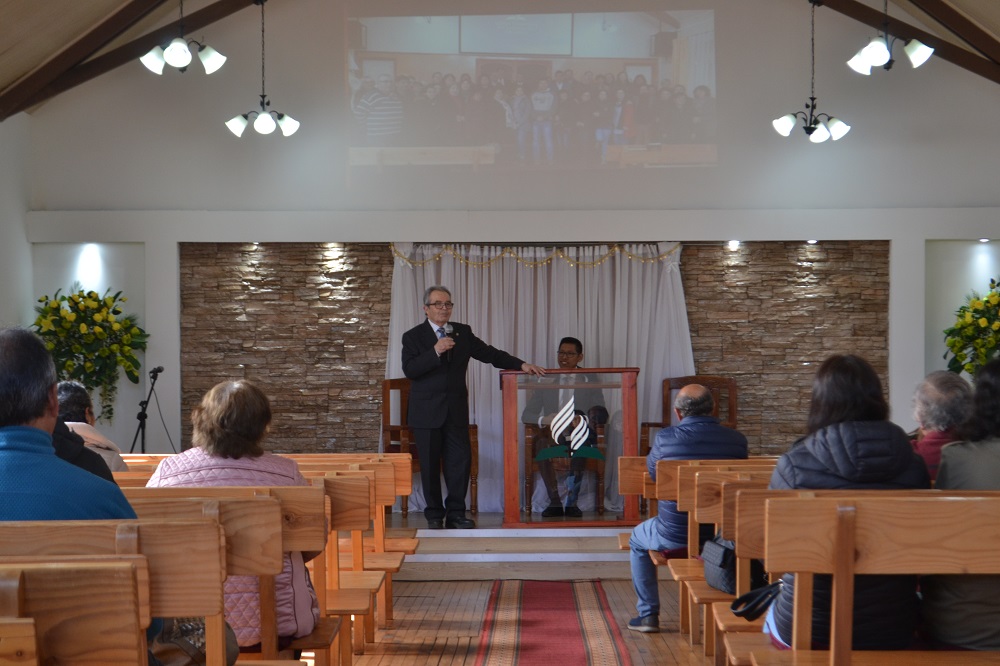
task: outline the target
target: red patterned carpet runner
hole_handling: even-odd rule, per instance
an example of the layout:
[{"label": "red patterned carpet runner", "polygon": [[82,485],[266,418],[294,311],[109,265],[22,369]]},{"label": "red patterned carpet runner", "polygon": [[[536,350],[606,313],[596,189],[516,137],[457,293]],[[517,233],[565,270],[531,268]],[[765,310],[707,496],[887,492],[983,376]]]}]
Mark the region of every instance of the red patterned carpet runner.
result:
[{"label": "red patterned carpet runner", "polygon": [[632,666],[617,623],[611,612],[603,589],[599,581],[537,581],[499,580],[494,583],[488,603],[475,666],[530,666],[609,665]]}]

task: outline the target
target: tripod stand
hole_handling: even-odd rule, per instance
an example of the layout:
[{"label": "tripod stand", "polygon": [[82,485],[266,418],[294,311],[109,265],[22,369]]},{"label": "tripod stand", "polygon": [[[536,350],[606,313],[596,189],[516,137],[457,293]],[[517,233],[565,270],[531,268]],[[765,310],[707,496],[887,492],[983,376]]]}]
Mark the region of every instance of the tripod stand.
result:
[{"label": "tripod stand", "polygon": [[149,402],[154,392],[155,386],[158,376],[164,369],[162,366],[158,366],[149,371],[150,381],[150,388],[146,399],[140,402],[140,410],[137,415],[138,425],[129,453],[133,453],[137,441],[141,442],[140,449],[140,453],[146,453],[146,430],[147,410]]}]

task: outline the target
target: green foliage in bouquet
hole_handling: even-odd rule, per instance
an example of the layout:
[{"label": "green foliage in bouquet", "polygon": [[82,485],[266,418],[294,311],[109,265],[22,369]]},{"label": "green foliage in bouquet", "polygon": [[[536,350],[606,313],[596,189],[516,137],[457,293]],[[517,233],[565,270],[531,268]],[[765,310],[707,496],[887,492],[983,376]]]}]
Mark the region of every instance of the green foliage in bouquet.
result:
[{"label": "green foliage in bouquet", "polygon": [[138,326],[136,316],[131,314],[123,314],[123,305],[127,300],[120,291],[112,294],[109,288],[101,298],[95,291],[84,291],[79,284],[74,284],[67,295],[57,290],[51,298],[47,295],[40,297],[34,328],[52,354],[60,380],[75,380],[80,382],[92,393],[99,389],[100,419],[109,422],[114,418],[113,408],[121,369],[132,383],[138,383],[141,364],[135,352],[146,350],[148,334]]},{"label": "green foliage in bouquet", "polygon": [[944,355],[948,362],[948,369],[959,374],[963,371],[974,377],[980,368],[1000,353],[1000,283],[997,279],[990,279],[989,291],[984,297],[973,291],[967,298],[967,303],[957,310],[955,324],[944,331],[947,350]]}]

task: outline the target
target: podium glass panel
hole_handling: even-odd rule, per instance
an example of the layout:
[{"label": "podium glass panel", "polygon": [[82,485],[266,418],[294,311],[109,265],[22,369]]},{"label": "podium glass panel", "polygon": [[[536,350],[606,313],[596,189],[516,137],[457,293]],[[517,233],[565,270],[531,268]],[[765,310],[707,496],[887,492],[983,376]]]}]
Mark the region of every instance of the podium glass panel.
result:
[{"label": "podium glass panel", "polygon": [[635,523],[638,519],[638,498],[622,498],[617,492],[618,456],[638,456],[638,421],[636,403],[637,368],[550,369],[543,378],[515,371],[502,371],[504,443],[504,526],[532,526],[557,527],[598,526],[619,521]]}]

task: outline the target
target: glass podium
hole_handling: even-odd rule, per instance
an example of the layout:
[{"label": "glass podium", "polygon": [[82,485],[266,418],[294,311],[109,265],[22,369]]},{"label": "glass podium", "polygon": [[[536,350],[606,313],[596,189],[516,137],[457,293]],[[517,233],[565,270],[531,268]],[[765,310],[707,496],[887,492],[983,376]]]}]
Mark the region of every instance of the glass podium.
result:
[{"label": "glass podium", "polygon": [[638,456],[637,368],[579,368],[571,370],[551,369],[541,378],[518,371],[502,371],[503,431],[504,527],[591,527],[635,525],[639,520],[638,497],[619,497],[617,490],[618,456]]}]

